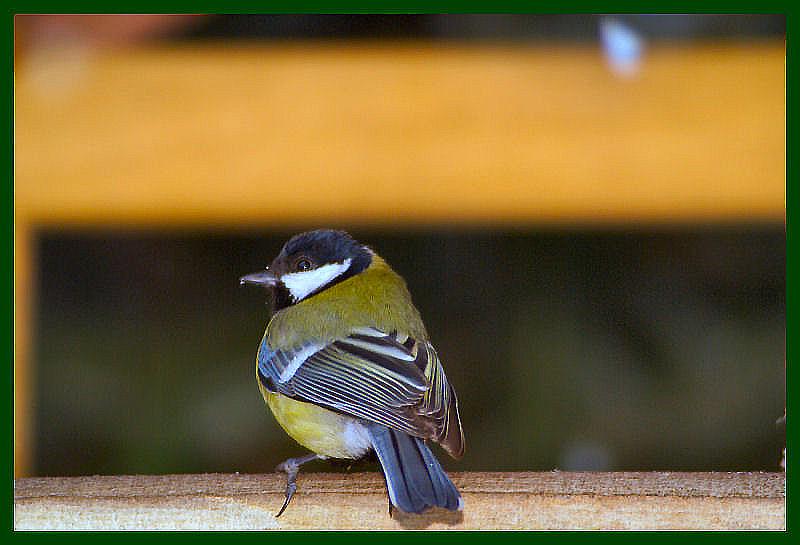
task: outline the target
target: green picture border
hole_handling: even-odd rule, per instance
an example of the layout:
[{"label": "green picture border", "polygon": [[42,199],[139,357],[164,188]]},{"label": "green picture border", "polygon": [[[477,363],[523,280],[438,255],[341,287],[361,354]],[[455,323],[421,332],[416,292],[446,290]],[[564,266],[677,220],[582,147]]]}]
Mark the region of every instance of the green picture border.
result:
[{"label": "green picture border", "polygon": [[[13,540],[57,539],[61,541],[111,539],[127,542],[143,539],[215,540],[232,539],[249,541],[311,539],[340,542],[371,539],[389,542],[433,538],[444,542],[481,541],[488,539],[515,540],[537,540],[552,537],[581,540],[679,540],[690,536],[725,540],[754,538],[749,532],[673,532],[669,533],[637,532],[502,532],[487,536],[480,532],[427,532],[423,533],[383,532],[379,537],[359,532],[320,532],[313,535],[299,535],[295,532],[236,532],[141,532],[108,534],[104,532],[13,532],[13,244],[14,213],[13,196],[13,87],[14,15],[23,13],[456,13],[784,13],[787,17],[786,155],[787,159],[786,216],[786,309],[787,407],[795,374],[789,361],[795,352],[796,312],[798,300],[797,282],[798,270],[797,225],[790,212],[797,208],[798,178],[796,155],[797,99],[796,85],[797,49],[791,37],[800,35],[797,31],[798,10],[787,1],[741,2],[708,1],[636,2],[631,0],[601,3],[573,0],[530,2],[503,0],[488,2],[447,1],[431,2],[409,0],[389,2],[284,1],[265,2],[260,6],[245,2],[181,1],[122,3],[74,2],[67,6],[59,2],[41,1],[14,2],[4,10],[0,32],[3,81],[2,89],[3,117],[2,147],[6,176],[2,186],[2,285],[2,343],[7,367],[2,384],[5,400],[1,422],[5,444],[1,454],[0,465],[5,468],[3,490],[5,498],[0,527]],[[793,489],[787,476],[787,531],[758,535],[759,539],[786,540],[797,525],[797,510],[791,496]],[[793,429],[787,424],[787,443],[796,444]]]}]

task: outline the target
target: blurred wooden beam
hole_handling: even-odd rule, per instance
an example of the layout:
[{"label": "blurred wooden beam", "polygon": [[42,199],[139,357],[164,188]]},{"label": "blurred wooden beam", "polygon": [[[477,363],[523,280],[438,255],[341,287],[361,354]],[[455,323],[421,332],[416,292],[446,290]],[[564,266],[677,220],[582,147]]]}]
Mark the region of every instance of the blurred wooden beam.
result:
[{"label": "blurred wooden beam", "polygon": [[32,290],[34,261],[33,256],[33,247],[35,243],[30,224],[25,221],[17,221],[15,216],[14,241],[14,415],[14,476],[29,475],[32,467],[34,426],[33,409],[33,371],[29,364],[30,356],[32,313],[34,302],[34,295]]},{"label": "blurred wooden beam", "polygon": [[420,516],[399,514],[390,519],[382,477],[377,473],[329,474],[301,473],[294,502],[280,519],[273,516],[282,503],[285,477],[278,475],[189,475],[82,477],[68,478],[18,479],[15,483],[14,520],[15,530],[96,530],[201,529],[218,530],[271,529],[301,530],[314,529],[510,529],[785,529],[785,474],[779,473],[457,473],[452,476],[466,503],[462,514],[436,510]]},{"label": "blurred wooden beam", "polygon": [[441,222],[495,223],[590,222],[783,221],[785,206],[785,48],[783,42],[704,44],[688,47],[655,45],[646,52],[639,76],[623,79],[610,73],[597,47],[400,44],[237,45],[177,46],[103,53],[65,51],[31,56],[16,76],[16,207],[37,223],[226,225],[290,223]]}]

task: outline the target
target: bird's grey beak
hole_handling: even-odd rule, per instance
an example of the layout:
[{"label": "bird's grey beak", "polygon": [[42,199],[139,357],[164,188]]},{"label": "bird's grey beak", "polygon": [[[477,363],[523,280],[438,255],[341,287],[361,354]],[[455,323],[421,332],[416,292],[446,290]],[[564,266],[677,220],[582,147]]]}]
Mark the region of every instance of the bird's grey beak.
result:
[{"label": "bird's grey beak", "polygon": [[273,287],[278,283],[278,279],[273,273],[268,270],[265,270],[247,275],[240,278],[240,285],[250,284],[268,288]]}]

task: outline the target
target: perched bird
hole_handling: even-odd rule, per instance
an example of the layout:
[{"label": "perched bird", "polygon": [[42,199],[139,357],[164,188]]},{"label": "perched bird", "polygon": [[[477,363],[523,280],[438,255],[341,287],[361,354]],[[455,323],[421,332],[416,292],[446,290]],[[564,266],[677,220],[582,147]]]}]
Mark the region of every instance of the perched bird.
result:
[{"label": "perched bird", "polygon": [[341,230],[317,230],[293,236],[266,270],[242,277],[240,283],[266,287],[272,294],[272,313],[256,357],[256,375],[260,391],[279,424],[296,441],[312,452],[308,455],[287,460],[275,468],[287,474],[286,498],[278,516],[284,512],[296,489],[296,478],[300,465],[318,459],[358,460],[375,453],[384,473],[390,504],[405,512],[419,513],[433,506],[460,511],[464,505],[459,493],[425,442],[437,442],[456,460],[464,454],[464,439],[455,392],[448,380],[404,281],[380,256]]}]

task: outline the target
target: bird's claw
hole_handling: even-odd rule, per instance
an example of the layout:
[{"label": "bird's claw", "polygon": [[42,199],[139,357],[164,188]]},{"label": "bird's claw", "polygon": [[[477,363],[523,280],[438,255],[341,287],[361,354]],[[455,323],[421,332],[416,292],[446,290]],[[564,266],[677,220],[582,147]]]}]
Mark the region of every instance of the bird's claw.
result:
[{"label": "bird's claw", "polygon": [[287,477],[287,482],[285,496],[285,500],[280,510],[276,515],[276,518],[281,516],[288,506],[297,488],[296,481],[299,465],[292,458],[280,464],[276,467],[276,471],[286,473]]},{"label": "bird's claw", "polygon": [[276,518],[281,516],[285,510],[288,506],[296,490],[296,484],[293,482],[287,483],[285,500],[282,506],[279,511],[275,516]]},{"label": "bird's claw", "polygon": [[275,516],[279,518],[287,508],[297,489],[296,480],[301,465],[310,461],[316,460],[320,457],[314,453],[306,456],[298,458],[290,458],[281,463],[276,466],[275,471],[285,473],[287,476],[286,495],[285,500],[280,510]]}]

